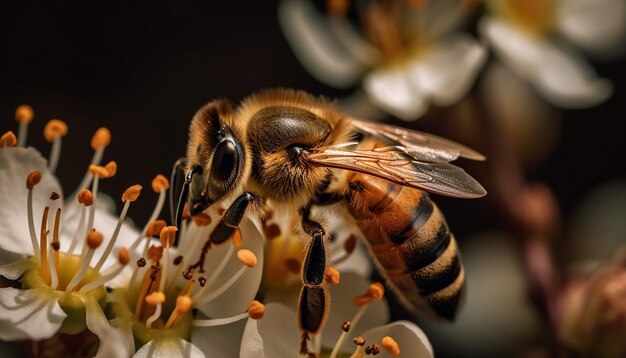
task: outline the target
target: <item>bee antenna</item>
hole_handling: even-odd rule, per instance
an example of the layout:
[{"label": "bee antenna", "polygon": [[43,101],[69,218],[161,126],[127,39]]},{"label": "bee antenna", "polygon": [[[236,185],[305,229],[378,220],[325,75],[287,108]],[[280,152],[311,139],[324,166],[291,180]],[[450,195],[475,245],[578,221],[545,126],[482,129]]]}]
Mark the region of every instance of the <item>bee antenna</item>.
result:
[{"label": "bee antenna", "polygon": [[[175,223],[176,227],[180,228],[183,214],[184,206],[188,199],[189,187],[192,181],[194,175],[198,174],[202,174],[202,166],[193,166],[190,171],[186,174],[181,193],[179,198],[176,212],[176,216]],[[175,236],[174,242],[178,242],[180,230],[177,230]]]}]

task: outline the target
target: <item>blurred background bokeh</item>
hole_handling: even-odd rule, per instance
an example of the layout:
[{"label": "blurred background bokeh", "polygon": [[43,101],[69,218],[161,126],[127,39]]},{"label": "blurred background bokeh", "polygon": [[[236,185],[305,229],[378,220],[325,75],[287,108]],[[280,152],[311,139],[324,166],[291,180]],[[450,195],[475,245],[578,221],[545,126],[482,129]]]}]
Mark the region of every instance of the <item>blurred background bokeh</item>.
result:
[{"label": "blurred background bokeh", "polygon": [[[434,196],[461,246],[467,271],[468,299],[456,325],[422,323],[439,356],[476,355],[488,356],[549,354],[556,352],[550,332],[561,331],[561,313],[551,318],[533,268],[532,257],[537,257],[527,233],[534,214],[539,222],[552,214],[550,240],[538,240],[551,256],[559,288],[555,299],[560,313],[571,273],[586,274],[595,267],[609,264],[626,240],[626,148],[622,109],[626,96],[626,62],[623,39],[610,46],[615,50],[594,56],[582,49],[580,53],[600,77],[612,83],[612,93],[592,105],[568,107],[509,69],[506,50],[493,51],[489,36],[501,33],[483,24],[486,12],[495,18],[498,11],[477,1],[456,1],[469,8],[455,29],[475,39],[484,52],[465,89],[455,98],[431,94],[423,110],[403,112],[381,110],[363,98],[367,97],[358,79],[336,87],[311,74],[294,53],[294,42],[300,41],[289,24],[279,21],[279,2],[194,2],[139,2],[115,1],[94,3],[2,1],[0,9],[0,131],[15,130],[14,109],[23,102],[34,107],[35,115],[27,142],[47,153],[49,145],[42,137],[43,127],[50,118],[62,118],[69,126],[57,172],[67,192],[77,186],[92,155],[88,145],[93,131],[104,125],[112,131],[112,142],[104,159],[118,161],[118,175],[101,189],[116,197],[130,184],[148,185],[156,173],[169,173],[175,160],[184,155],[189,119],[202,104],[222,96],[238,101],[250,93],[266,87],[292,87],[334,99],[348,111],[452,138],[482,151],[489,159],[483,163],[458,162],[483,183],[490,195],[478,200],[459,200]],[[339,15],[354,29],[362,29],[368,1],[347,2],[344,9],[328,11],[325,1],[312,1],[309,13],[326,20]],[[156,198],[146,197],[136,203],[128,214],[138,222],[146,221]],[[624,1],[603,0],[595,3],[616,7],[615,12],[623,21]],[[415,1],[411,11],[425,13],[423,1]],[[507,198],[507,185],[520,189]],[[420,118],[412,122],[397,118],[412,115]],[[432,14],[445,19],[453,11]],[[464,75],[452,74],[451,83]],[[575,0],[584,5],[595,1]]]}]

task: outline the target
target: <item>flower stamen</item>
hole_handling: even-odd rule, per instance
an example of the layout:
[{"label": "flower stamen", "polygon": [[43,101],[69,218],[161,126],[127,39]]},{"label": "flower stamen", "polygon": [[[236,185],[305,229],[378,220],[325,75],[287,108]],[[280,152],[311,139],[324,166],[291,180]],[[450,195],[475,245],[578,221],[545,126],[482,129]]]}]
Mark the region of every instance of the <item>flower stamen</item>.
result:
[{"label": "flower stamen", "polygon": [[46,206],[44,210],[41,225],[40,235],[41,241],[41,274],[44,282],[50,285],[50,277],[48,256],[47,245],[47,237],[48,231],[47,229],[48,215],[50,207]]},{"label": "flower stamen", "polygon": [[[104,150],[109,144],[111,140],[111,134],[109,130],[105,127],[101,127],[96,131],[91,140],[91,146],[94,151],[94,154],[90,163],[90,165],[99,165],[101,161],[103,156]],[[78,190],[80,191],[87,188],[93,176],[89,169],[85,174],[79,185]]]},{"label": "flower stamen", "polygon": [[68,251],[69,254],[73,254],[78,242],[84,227],[87,207],[93,205],[94,201],[93,195],[89,189],[83,189],[78,193],[77,198],[79,204],[82,204],[79,221],[78,225]]},{"label": "flower stamen", "polygon": [[37,238],[34,225],[33,210],[33,190],[34,186],[40,182],[41,178],[41,173],[38,171],[32,171],[28,176],[26,181],[26,185],[28,190],[27,208],[28,214],[28,220],[29,230],[31,238],[31,242],[33,247],[33,252],[38,263],[41,259],[39,245]]},{"label": "flower stamen", "polygon": [[386,336],[382,338],[381,342],[381,346],[386,350],[393,356],[399,356],[400,354],[400,349],[398,343],[390,336]]},{"label": "flower stamen", "polygon": [[187,295],[182,295],[177,297],[176,305],[167,322],[163,329],[169,329],[174,323],[185,315],[190,310],[192,306],[192,302],[191,298]]},{"label": "flower stamen", "polygon": [[244,266],[232,276],[221,286],[212,292],[208,295],[201,297],[206,290],[210,285],[206,285],[203,287],[192,298],[195,303],[200,303],[204,304],[209,302],[218,297],[231,287],[245,272],[247,269],[255,266],[257,262],[257,258],[252,251],[244,249],[238,251],[238,257]]},{"label": "flower stamen", "polygon": [[142,188],[140,185],[133,185],[126,190],[122,196],[122,201],[124,201],[124,206],[121,213],[111,238],[105,250],[102,254],[100,259],[94,267],[95,272],[99,272],[112,250],[117,239],[122,225],[124,221],[129,208],[131,202],[135,201],[138,197]]},{"label": "flower stamen", "polygon": [[86,240],[86,244],[87,250],[85,254],[81,259],[81,266],[78,272],[72,279],[66,288],[66,292],[71,292],[80,282],[86,273],[90,263],[95,251],[102,243],[103,239],[103,235],[99,232],[95,230],[91,230],[87,236]]},{"label": "flower stamen", "polygon": [[15,147],[18,143],[16,138],[13,132],[11,131],[7,131],[7,132],[3,134],[0,138],[0,148],[7,147]]},{"label": "flower stamen", "polygon": [[18,137],[18,141],[17,145],[20,147],[25,147],[28,131],[28,125],[34,117],[34,112],[32,107],[28,105],[21,105],[16,108],[15,114],[15,118],[19,123]]},{"label": "flower stamen", "polygon": [[52,147],[49,162],[49,167],[50,171],[54,174],[56,170],[59,158],[60,158],[61,144],[61,138],[67,134],[68,128],[66,123],[58,119],[51,119],[46,125],[44,129],[44,137],[48,142],[52,143]]},{"label": "flower stamen", "polygon": [[119,265],[109,268],[108,272],[104,272],[100,278],[89,283],[80,288],[79,292],[86,292],[90,290],[100,286],[111,280],[119,274],[130,261],[130,255],[128,249],[123,247],[119,250],[118,257],[118,261]]},{"label": "flower stamen", "polygon": [[356,337],[355,337],[353,341],[356,346],[356,350],[355,351],[351,356],[351,358],[360,358],[364,357],[364,353],[363,348],[365,341],[362,337],[358,336]]}]

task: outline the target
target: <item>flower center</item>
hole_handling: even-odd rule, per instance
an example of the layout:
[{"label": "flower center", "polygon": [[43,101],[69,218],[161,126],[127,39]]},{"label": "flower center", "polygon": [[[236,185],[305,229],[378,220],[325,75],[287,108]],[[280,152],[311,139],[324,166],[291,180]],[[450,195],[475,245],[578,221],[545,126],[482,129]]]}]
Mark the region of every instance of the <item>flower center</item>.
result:
[{"label": "flower center", "polygon": [[[85,320],[86,314],[83,298],[90,297],[94,299],[104,308],[106,291],[103,285],[98,286],[88,291],[76,291],[66,292],[66,287],[75,276],[82,266],[79,255],[65,254],[61,253],[58,257],[58,285],[56,289],[51,287],[49,282],[42,275],[41,267],[34,257],[28,259],[31,264],[31,268],[26,271],[22,278],[22,282],[23,288],[34,290],[40,294],[56,298],[60,306],[67,315],[60,329],[61,333],[75,334],[86,330]],[[96,281],[100,279],[100,274],[89,267],[78,285],[80,287]]]},{"label": "flower center", "polygon": [[498,13],[519,27],[534,34],[544,34],[550,32],[554,26],[556,5],[554,0],[506,0],[502,1],[495,1],[493,7],[495,12]]}]

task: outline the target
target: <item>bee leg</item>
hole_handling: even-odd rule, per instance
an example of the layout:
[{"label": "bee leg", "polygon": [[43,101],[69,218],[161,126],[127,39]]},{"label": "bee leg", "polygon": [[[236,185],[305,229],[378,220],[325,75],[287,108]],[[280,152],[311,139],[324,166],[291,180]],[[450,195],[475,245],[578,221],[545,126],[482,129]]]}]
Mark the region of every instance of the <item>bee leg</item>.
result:
[{"label": "bee leg", "polygon": [[[184,209],[184,206],[187,201],[190,186],[194,175],[198,174],[202,174],[202,167],[198,166],[194,166],[186,175],[180,195],[176,211],[176,214],[174,222],[177,227],[180,228]],[[175,241],[173,242],[178,242],[180,231],[181,230],[177,230],[175,236]]]},{"label": "bee leg", "polygon": [[305,285],[309,287],[316,287],[321,285],[325,277],[326,261],[326,251],[324,241],[325,232],[321,224],[310,219],[310,208],[302,209],[302,229],[312,238],[307,248],[303,266],[302,267],[302,280]]},{"label": "bee leg", "polygon": [[170,218],[172,223],[175,223],[176,218],[175,217],[176,212],[174,207],[178,204],[174,200],[175,196],[175,192],[174,188],[179,188],[185,177],[185,169],[187,166],[187,157],[180,157],[174,164],[171,172],[170,179],[171,188],[172,188],[169,192],[169,202]]},{"label": "bee leg", "polygon": [[219,244],[222,243],[231,237],[236,231],[249,205],[253,203],[258,206],[260,203],[260,199],[258,195],[249,192],[245,192],[238,197],[237,197],[226,211],[220,222],[211,234],[210,241],[215,244]]}]

